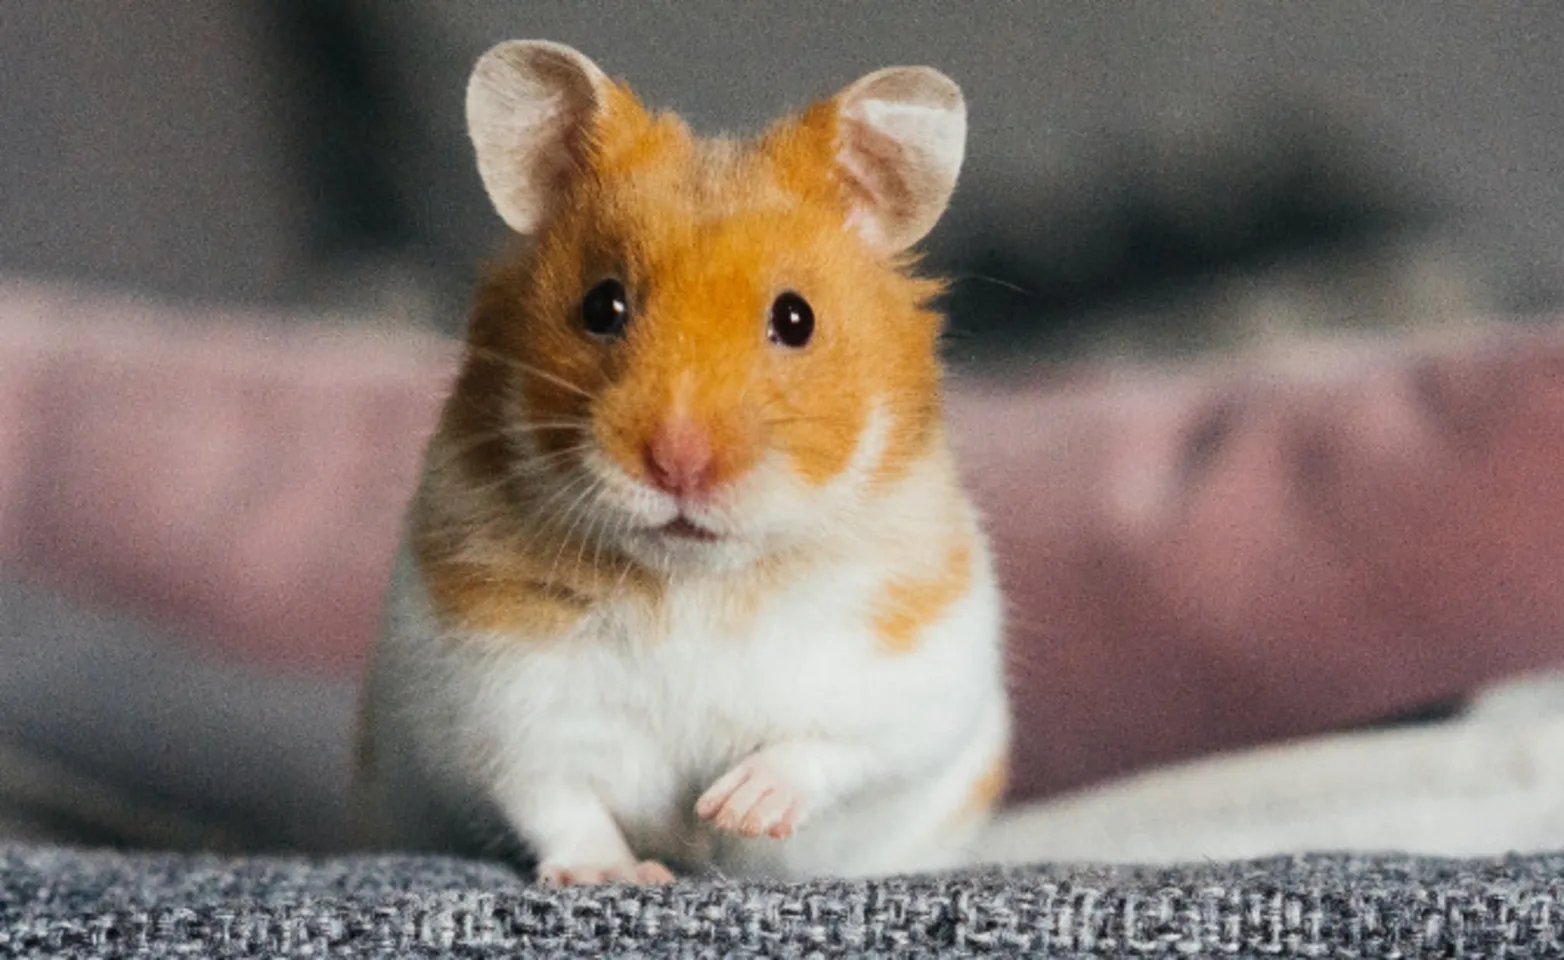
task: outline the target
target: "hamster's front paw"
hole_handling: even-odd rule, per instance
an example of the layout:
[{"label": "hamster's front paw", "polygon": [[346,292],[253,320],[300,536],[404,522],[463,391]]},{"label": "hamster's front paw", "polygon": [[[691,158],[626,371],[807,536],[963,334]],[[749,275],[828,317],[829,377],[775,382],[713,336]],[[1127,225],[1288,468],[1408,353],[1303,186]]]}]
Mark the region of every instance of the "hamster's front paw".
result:
[{"label": "hamster's front paw", "polygon": [[538,867],[538,882],[553,886],[594,885],[612,883],[635,884],[666,884],[674,881],[674,875],[663,865],[655,860],[607,865],[597,865],[545,863]]},{"label": "hamster's front paw", "polygon": [[768,836],[779,839],[790,837],[807,812],[802,794],[789,780],[785,773],[762,752],[748,757],[719,778],[696,803],[696,813],[701,819],[712,821],[719,830],[747,837]]}]

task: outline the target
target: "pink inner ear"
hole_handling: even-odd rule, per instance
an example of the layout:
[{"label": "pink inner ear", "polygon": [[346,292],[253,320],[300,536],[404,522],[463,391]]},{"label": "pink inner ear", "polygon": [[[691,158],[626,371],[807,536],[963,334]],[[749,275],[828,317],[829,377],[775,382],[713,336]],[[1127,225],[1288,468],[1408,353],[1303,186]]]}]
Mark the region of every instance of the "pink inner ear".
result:
[{"label": "pink inner ear", "polygon": [[554,145],[536,151],[536,185],[533,189],[538,206],[546,206],[550,200],[567,189],[581,162],[584,118],[590,107],[583,107],[562,95],[551,100],[538,123],[536,138],[540,145]]},{"label": "pink inner ear", "polygon": [[905,146],[862,120],[843,115],[841,122],[844,136],[836,159],[846,175],[843,179],[850,211],[847,222],[850,227],[858,231],[872,247],[888,251],[893,248],[892,236],[915,215],[908,186],[898,172],[907,162]]}]

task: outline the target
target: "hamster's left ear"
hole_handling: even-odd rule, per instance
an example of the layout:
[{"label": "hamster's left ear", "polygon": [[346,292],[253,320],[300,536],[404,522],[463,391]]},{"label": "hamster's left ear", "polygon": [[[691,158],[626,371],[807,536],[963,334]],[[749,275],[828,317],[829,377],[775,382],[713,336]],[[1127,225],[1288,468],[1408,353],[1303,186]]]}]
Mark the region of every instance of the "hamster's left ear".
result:
[{"label": "hamster's left ear", "polygon": [[967,128],[966,106],[959,85],[942,73],[929,67],[894,67],[871,73],[847,87],[830,100],[836,111],[835,160],[847,191],[848,223],[873,247],[885,254],[897,253],[915,244],[931,230],[949,203],[963,161]]},{"label": "hamster's left ear", "polygon": [[592,61],[569,46],[545,41],[509,41],[493,47],[479,59],[469,81],[466,98],[468,132],[475,149],[481,180],[496,210],[509,226],[520,234],[531,234],[565,194],[581,167],[591,128],[602,107],[610,81]]}]

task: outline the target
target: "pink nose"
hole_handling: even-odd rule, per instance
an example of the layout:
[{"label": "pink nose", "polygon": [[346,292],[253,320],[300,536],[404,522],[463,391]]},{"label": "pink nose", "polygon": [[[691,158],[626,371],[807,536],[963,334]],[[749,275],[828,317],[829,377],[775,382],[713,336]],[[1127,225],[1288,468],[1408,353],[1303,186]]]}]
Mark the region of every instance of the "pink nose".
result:
[{"label": "pink nose", "polygon": [[715,464],[711,442],[706,430],[685,421],[664,423],[649,442],[644,453],[645,464],[650,481],[660,489],[672,495],[684,498],[700,497],[709,492],[715,477]]}]

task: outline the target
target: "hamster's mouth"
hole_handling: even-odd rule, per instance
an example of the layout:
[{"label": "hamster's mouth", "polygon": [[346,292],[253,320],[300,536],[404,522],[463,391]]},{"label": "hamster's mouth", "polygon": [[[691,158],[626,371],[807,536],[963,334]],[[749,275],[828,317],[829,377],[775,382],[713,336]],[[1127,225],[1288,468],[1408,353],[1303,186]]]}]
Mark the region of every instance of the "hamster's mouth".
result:
[{"label": "hamster's mouth", "polygon": [[700,527],[684,516],[680,515],[668,523],[656,528],[656,532],[664,536],[685,540],[703,542],[714,542],[721,539],[720,535]]}]

